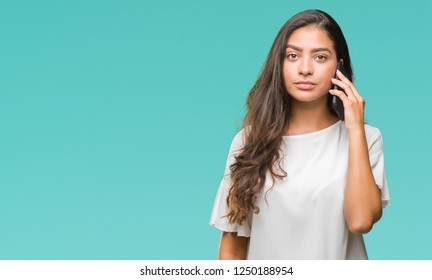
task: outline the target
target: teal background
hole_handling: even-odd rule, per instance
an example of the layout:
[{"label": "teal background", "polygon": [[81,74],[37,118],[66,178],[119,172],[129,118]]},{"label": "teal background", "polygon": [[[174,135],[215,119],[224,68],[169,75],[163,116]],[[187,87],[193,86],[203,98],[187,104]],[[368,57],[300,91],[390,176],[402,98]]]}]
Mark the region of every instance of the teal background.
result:
[{"label": "teal background", "polygon": [[430,166],[432,137],[430,76],[432,40],[429,21],[432,5],[430,1],[163,1],[114,0],[106,1],[46,1],[0,0],[0,259],[216,259],[220,232],[208,225],[214,198],[223,173],[230,142],[241,125],[246,95],[256,79],[278,30],[289,17],[307,8],[320,8],[331,14],[341,26],[349,43],[358,89],[367,101],[366,122],[381,129],[384,139],[387,173],[393,205],[385,209],[383,218],[365,238],[371,259],[432,259],[432,219]]}]

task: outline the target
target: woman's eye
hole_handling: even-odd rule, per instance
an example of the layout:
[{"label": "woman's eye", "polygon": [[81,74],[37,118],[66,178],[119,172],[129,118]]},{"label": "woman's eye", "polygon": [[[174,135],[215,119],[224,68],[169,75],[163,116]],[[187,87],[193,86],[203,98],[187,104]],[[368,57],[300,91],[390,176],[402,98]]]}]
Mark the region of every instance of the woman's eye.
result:
[{"label": "woman's eye", "polygon": [[327,60],[327,57],[323,55],[317,55],[316,58],[318,61],[323,61]]},{"label": "woman's eye", "polygon": [[291,53],[289,54],[287,54],[286,57],[290,60],[296,60],[298,58],[297,54]]}]

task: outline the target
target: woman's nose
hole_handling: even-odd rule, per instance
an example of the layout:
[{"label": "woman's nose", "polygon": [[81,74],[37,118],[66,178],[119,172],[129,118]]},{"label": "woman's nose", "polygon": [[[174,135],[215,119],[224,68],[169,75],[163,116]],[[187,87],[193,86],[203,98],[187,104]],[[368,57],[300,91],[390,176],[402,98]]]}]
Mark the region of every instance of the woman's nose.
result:
[{"label": "woman's nose", "polygon": [[302,60],[299,67],[299,74],[304,75],[309,75],[313,73],[313,66],[311,62],[311,61],[304,59],[306,60]]}]

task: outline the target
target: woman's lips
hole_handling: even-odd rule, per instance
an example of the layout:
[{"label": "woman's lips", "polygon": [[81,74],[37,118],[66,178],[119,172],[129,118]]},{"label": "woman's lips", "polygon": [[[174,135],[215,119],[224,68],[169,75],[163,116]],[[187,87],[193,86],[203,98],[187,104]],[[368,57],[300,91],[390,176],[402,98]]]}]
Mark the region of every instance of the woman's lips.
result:
[{"label": "woman's lips", "polygon": [[300,82],[296,82],[295,85],[298,89],[303,90],[309,90],[313,89],[316,85],[315,83],[307,81],[298,81]]}]

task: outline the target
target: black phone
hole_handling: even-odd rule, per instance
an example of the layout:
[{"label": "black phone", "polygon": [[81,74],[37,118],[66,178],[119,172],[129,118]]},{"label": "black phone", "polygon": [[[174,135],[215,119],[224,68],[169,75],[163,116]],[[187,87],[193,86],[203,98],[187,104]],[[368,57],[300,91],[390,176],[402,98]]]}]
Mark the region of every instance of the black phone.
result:
[{"label": "black phone", "polygon": [[[334,111],[340,120],[344,121],[344,108],[342,100],[339,97],[332,95],[330,105],[330,109]],[[339,61],[337,65],[337,69],[343,73],[347,77],[347,73],[343,65],[342,59],[341,61]],[[343,89],[336,85],[333,85],[332,89],[341,90],[343,91]],[[335,72],[335,74],[334,78],[339,80]]]}]

